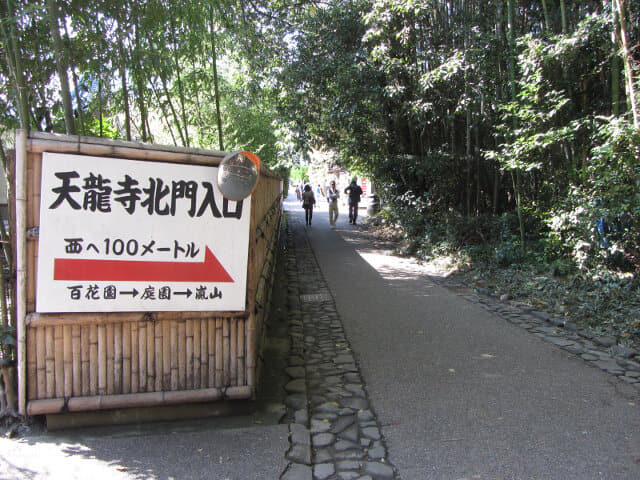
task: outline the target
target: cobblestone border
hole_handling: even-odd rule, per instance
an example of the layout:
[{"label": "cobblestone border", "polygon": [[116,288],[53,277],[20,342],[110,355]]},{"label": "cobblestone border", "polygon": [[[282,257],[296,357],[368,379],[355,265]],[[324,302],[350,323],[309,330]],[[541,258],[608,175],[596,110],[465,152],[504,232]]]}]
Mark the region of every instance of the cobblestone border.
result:
[{"label": "cobblestone border", "polygon": [[487,289],[474,289],[460,282],[437,279],[430,277],[438,284],[446,288],[453,290],[460,296],[471,302],[480,304],[484,308],[497,316],[523,328],[540,338],[561,348],[574,355],[578,356],[591,365],[613,375],[625,383],[634,385],[640,391],[640,353],[633,349],[617,344],[616,338],[596,335],[580,330],[574,325],[537,310],[529,305],[520,302],[509,300],[503,301]]},{"label": "cobblestone border", "polygon": [[281,476],[281,480],[393,480],[399,478],[393,466],[386,460],[387,450],[377,418],[371,408],[359,369],[347,340],[333,299],[324,279],[303,228],[295,218],[288,215],[286,267],[288,286],[287,297],[291,343],[289,365],[285,371],[292,379],[285,387],[287,394],[285,404],[292,413],[292,422],[289,426],[290,448],[286,455],[289,464]]}]

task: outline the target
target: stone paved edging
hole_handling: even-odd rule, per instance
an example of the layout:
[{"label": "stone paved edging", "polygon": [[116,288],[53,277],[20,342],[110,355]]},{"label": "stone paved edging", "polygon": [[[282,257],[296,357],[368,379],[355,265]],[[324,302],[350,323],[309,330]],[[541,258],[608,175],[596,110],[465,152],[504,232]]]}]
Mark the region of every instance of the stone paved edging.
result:
[{"label": "stone paved edging", "polygon": [[290,448],[287,453],[288,465],[280,480],[390,480],[398,478],[393,466],[386,461],[387,451],[377,419],[371,408],[359,369],[347,340],[333,300],[318,265],[301,223],[295,218],[288,216],[286,268],[288,281],[288,301],[291,342],[291,353],[287,373],[292,379],[285,387],[287,394],[285,402],[292,415],[290,427]]},{"label": "stone paved edging", "polygon": [[511,300],[503,301],[489,291],[483,289],[471,294],[471,288],[459,283],[446,280],[439,280],[433,279],[444,287],[454,290],[462,297],[469,301],[480,304],[487,310],[502,318],[527,330],[538,337],[580,357],[589,364],[619,378],[623,382],[632,384],[640,390],[640,352],[618,344],[615,338],[598,336],[580,330],[574,325],[539,311],[528,305]]}]

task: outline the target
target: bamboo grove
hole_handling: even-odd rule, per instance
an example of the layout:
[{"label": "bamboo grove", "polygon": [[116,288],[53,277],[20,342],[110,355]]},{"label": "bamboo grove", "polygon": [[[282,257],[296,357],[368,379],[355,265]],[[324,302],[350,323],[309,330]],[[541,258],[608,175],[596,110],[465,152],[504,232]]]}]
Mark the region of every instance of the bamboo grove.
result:
[{"label": "bamboo grove", "polygon": [[189,2],[184,0],[114,1],[1,0],[1,127],[5,133],[16,127],[221,149],[246,148],[256,151],[269,164],[285,164],[312,148],[330,151],[338,164],[373,177],[387,206],[386,215],[402,226],[415,249],[427,254],[434,245],[497,245],[506,262],[519,260],[534,250],[549,259],[562,257],[583,268],[605,265],[636,272],[640,264],[638,225],[640,219],[639,126],[640,1],[636,0],[352,0],[305,2],[285,0],[232,0]]},{"label": "bamboo grove", "polygon": [[560,257],[586,268],[604,264],[632,271],[638,270],[639,171],[640,151],[638,109],[640,2],[623,0],[574,2],[569,0],[503,1],[472,0],[422,1],[376,0],[372,2],[337,2],[306,10],[293,33],[295,53],[282,79],[288,90],[286,110],[304,140],[330,146],[339,152],[343,161],[373,175],[383,186],[393,220],[402,224],[416,250],[427,254],[436,244],[490,245],[507,263],[521,259],[534,250],[549,260]]}]

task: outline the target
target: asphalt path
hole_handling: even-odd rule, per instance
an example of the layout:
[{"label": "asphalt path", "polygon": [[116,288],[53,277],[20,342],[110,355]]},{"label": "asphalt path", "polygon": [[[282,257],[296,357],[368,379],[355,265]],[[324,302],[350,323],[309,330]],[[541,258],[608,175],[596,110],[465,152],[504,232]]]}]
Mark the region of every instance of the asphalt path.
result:
[{"label": "asphalt path", "polygon": [[[403,480],[447,479],[640,479],[640,399],[637,389],[571,355],[436,284],[431,273],[416,262],[391,256],[388,250],[378,248],[358,227],[349,224],[342,206],[336,229],[330,229],[325,205],[321,201],[307,234],[333,297],[361,370],[371,402],[382,428],[391,461]],[[287,208],[293,215],[303,215],[296,201],[288,201]]]}]

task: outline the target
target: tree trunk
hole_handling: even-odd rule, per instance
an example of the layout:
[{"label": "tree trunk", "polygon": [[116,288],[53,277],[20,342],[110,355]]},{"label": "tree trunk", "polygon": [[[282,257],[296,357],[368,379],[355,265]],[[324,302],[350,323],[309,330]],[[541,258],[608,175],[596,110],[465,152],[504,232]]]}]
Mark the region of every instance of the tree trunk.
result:
[{"label": "tree trunk", "polygon": [[69,87],[69,82],[67,70],[67,63],[64,46],[60,35],[58,15],[55,0],[47,0],[47,7],[48,17],[53,43],[54,54],[56,61],[56,68],[61,86],[60,92],[62,99],[66,132],[69,135],[75,135],[76,133],[71,99]]},{"label": "tree trunk", "polygon": [[638,100],[634,81],[632,59],[628,43],[627,24],[626,16],[627,8],[627,0],[614,0],[614,4],[616,8],[619,27],[615,29],[622,58],[624,67],[625,82],[625,86],[629,108],[632,113],[633,124],[636,129],[640,128],[640,124]]},{"label": "tree trunk", "polygon": [[220,151],[224,151],[222,124],[220,108],[220,102],[219,85],[217,69],[217,52],[215,38],[215,34],[213,14],[213,7],[210,7],[211,38],[212,62],[216,110],[216,118],[218,131],[219,145]]},{"label": "tree trunk", "polygon": [[127,141],[131,141],[131,121],[128,89],[126,73],[126,63],[124,53],[123,41],[121,37],[119,41],[120,69],[121,83],[122,91],[125,119],[125,133]]},{"label": "tree trunk", "polygon": [[[516,99],[515,60],[515,18],[513,0],[507,0],[507,15],[508,29],[507,33],[509,49],[508,64],[511,99],[514,103]],[[521,169],[517,166],[514,182],[514,192],[516,200],[516,207],[519,223],[521,248],[524,248],[525,238],[524,220],[522,215],[521,194]],[[517,128],[517,121],[514,117],[513,131],[515,132]]]},{"label": "tree trunk", "polygon": [[22,59],[18,43],[17,33],[13,19],[15,15],[14,5],[12,0],[7,0],[6,3],[0,2],[3,17],[11,20],[6,22],[9,26],[8,31],[5,27],[5,22],[0,22],[0,33],[6,46],[5,50],[5,54],[10,71],[13,78],[15,93],[15,99],[18,110],[20,126],[22,129],[29,130],[30,124],[30,115],[26,91],[27,89],[22,68]]}]

